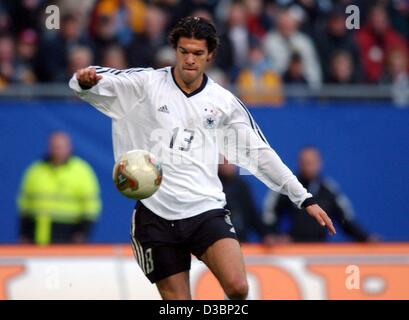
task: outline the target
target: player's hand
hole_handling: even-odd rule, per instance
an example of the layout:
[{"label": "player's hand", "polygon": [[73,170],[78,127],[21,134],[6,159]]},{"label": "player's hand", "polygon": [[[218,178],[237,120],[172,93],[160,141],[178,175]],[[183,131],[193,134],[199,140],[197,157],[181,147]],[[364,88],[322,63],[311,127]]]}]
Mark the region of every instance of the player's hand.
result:
[{"label": "player's hand", "polygon": [[102,78],[102,76],[97,74],[96,70],[93,68],[82,68],[84,69],[79,69],[76,73],[76,77],[80,86],[84,88],[91,88],[97,84]]},{"label": "player's hand", "polygon": [[306,207],[306,209],[307,213],[311,216],[316,219],[316,220],[320,225],[324,227],[326,226],[328,230],[330,235],[335,235],[336,231],[331,220],[328,216],[326,212],[319,206],[316,204]]}]

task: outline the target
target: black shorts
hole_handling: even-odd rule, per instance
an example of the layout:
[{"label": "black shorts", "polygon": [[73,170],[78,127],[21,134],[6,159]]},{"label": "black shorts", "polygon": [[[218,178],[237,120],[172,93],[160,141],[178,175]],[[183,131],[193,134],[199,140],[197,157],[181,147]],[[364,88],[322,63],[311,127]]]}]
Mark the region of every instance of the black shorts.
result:
[{"label": "black shorts", "polygon": [[203,255],[207,248],[219,239],[228,238],[232,238],[237,240],[236,234],[230,220],[230,212],[225,209],[217,209],[208,211],[193,217],[177,220],[167,220],[155,214],[146,207],[140,202],[138,202],[133,213],[131,231],[131,241],[134,254],[137,261],[142,270],[148,279],[153,283],[180,272],[190,270],[191,260],[191,254],[193,254],[199,259]]}]

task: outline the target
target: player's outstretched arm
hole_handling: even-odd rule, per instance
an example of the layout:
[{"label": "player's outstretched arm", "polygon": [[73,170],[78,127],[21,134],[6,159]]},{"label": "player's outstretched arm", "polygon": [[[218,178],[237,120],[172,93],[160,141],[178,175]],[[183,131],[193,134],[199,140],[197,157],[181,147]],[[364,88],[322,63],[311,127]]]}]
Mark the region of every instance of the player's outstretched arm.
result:
[{"label": "player's outstretched arm", "polygon": [[330,235],[335,235],[336,231],[331,220],[327,214],[319,205],[315,204],[306,207],[305,209],[309,215],[316,219],[316,220],[322,227],[326,226],[328,230]]},{"label": "player's outstretched arm", "polygon": [[149,72],[144,72],[154,70],[149,68],[148,69],[136,68],[121,70],[97,66],[89,66],[89,67],[77,70],[69,81],[69,87],[83,100],[89,103],[106,115],[114,119],[121,119],[134,108],[139,105],[146,92],[145,88],[149,78]]},{"label": "player's outstretched arm", "polygon": [[91,67],[92,68],[85,68],[77,70],[75,75],[78,82],[82,89],[89,89],[96,85],[102,78],[102,75],[98,75],[96,71],[96,69]]},{"label": "player's outstretched arm", "polygon": [[[319,224],[328,228],[330,234],[334,235],[336,232],[331,220],[323,209],[314,203],[306,204],[305,201],[313,196],[307,191],[292,172],[283,162],[278,155],[269,145],[254,120],[241,101],[233,96],[230,111],[228,118],[224,123],[225,127],[225,134],[222,141],[229,147],[223,146],[221,152],[229,161],[247,169],[256,177],[272,190],[287,195],[292,202],[300,209],[304,207],[309,215],[316,219]],[[229,150],[228,155],[225,154],[225,150]]]}]

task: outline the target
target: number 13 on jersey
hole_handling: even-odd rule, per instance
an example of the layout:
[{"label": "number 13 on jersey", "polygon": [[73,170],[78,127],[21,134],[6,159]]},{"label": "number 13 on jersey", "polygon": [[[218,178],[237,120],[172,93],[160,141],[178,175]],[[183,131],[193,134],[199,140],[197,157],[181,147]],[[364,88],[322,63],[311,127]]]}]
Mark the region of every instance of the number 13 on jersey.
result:
[{"label": "number 13 on jersey", "polygon": [[[172,149],[175,147],[182,151],[189,151],[191,146],[192,141],[194,138],[194,134],[195,134],[194,130],[188,129],[184,129],[179,134],[179,127],[173,129],[173,133],[171,138],[169,147]],[[181,144],[179,146],[175,146],[175,142],[177,138],[178,134],[182,136],[183,139]]]}]

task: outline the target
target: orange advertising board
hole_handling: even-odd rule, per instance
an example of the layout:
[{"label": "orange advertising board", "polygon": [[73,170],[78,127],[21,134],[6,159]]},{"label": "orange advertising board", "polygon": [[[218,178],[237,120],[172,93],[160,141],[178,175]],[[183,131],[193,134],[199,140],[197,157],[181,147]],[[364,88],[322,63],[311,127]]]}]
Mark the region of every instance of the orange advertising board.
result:
[{"label": "orange advertising board", "polygon": [[[322,244],[300,245],[279,245],[269,248],[257,245],[243,245],[243,249],[250,288],[249,299],[409,299],[409,244],[403,243],[391,244]],[[50,246],[43,247],[9,245],[0,247],[0,299],[160,299],[156,288],[146,279],[133,259],[131,247],[127,245]],[[202,262],[193,259],[191,271],[192,294],[195,299],[223,299],[224,295],[217,281]]]}]

